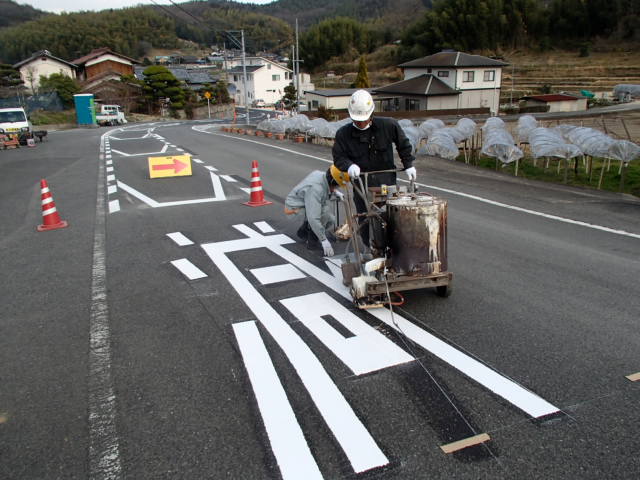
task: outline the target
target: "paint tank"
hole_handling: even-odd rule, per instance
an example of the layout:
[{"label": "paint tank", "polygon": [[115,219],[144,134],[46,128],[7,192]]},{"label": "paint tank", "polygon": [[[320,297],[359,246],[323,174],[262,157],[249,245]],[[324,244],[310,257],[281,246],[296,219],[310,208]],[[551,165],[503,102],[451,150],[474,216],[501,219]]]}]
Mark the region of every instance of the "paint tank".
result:
[{"label": "paint tank", "polygon": [[392,252],[392,270],[399,275],[428,275],[447,271],[447,201],[424,193],[415,194],[401,194],[387,201],[387,210],[389,223],[390,245]]}]

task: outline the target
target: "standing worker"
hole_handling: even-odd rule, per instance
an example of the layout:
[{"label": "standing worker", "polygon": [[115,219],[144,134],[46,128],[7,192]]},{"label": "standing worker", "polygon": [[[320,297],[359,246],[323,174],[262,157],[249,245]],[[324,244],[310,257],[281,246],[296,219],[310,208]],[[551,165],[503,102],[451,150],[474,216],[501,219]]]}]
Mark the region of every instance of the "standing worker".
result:
[{"label": "standing worker", "polygon": [[343,195],[337,188],[346,184],[349,180],[349,176],[332,165],[326,172],[316,170],[312,172],[293,188],[286,198],[285,203],[285,214],[304,218],[304,222],[297,232],[298,237],[306,241],[309,248],[320,242],[325,256],[334,256],[334,251],[329,238],[336,240],[331,231],[335,229],[335,218],[330,207],[330,201],[332,197],[336,200],[341,200]]},{"label": "standing worker", "polygon": [[[409,180],[415,180],[417,174],[413,163],[415,159],[412,152],[412,146],[398,123],[395,119],[382,117],[373,117],[374,105],[372,96],[365,90],[358,90],[352,94],[348,106],[349,115],[353,123],[342,126],[336,133],[335,141],[332,151],[334,164],[341,172],[347,172],[350,178],[355,179],[363,172],[395,169],[392,144],[394,143],[405,169],[405,173]],[[386,185],[396,185],[396,172],[390,172],[368,175],[368,187]],[[357,193],[353,196],[358,214],[367,212],[366,203]],[[370,247],[369,242],[369,228],[360,229],[361,236],[366,248]]]}]

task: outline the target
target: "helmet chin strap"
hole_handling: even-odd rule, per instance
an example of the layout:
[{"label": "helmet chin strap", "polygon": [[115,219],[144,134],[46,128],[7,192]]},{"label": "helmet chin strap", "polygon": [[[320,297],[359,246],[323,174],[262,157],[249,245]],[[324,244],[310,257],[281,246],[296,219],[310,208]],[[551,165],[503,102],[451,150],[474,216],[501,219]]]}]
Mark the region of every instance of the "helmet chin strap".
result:
[{"label": "helmet chin strap", "polygon": [[371,124],[371,121],[369,121],[365,127],[362,127],[362,128],[357,125],[355,121],[352,121],[353,126],[357,129],[363,131],[364,131],[370,128]]}]

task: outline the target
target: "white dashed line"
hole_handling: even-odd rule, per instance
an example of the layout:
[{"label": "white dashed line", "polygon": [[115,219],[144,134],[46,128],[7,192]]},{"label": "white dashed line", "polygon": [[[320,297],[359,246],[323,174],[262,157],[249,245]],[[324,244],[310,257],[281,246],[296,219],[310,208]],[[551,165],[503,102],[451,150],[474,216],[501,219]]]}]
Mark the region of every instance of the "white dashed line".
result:
[{"label": "white dashed line", "polygon": [[204,278],[208,276],[205,273],[188,260],[183,258],[170,262],[186,277],[190,280],[194,280]]}]

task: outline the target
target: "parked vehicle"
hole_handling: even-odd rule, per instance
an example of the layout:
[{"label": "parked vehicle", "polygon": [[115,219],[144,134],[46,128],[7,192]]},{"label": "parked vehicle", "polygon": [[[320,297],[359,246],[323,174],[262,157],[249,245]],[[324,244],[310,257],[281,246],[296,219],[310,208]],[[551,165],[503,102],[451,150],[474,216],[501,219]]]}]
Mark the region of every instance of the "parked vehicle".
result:
[{"label": "parked vehicle", "polygon": [[14,134],[18,135],[21,133],[30,133],[32,130],[32,126],[24,109],[19,107],[12,108],[4,108],[0,109],[0,134]]},{"label": "parked vehicle", "polygon": [[99,125],[110,125],[110,126],[123,124],[127,123],[124,113],[119,105],[96,105],[96,120]]},{"label": "parked vehicle", "polygon": [[253,102],[253,106],[259,108],[265,107],[266,105],[265,101],[261,99],[257,99]]}]

